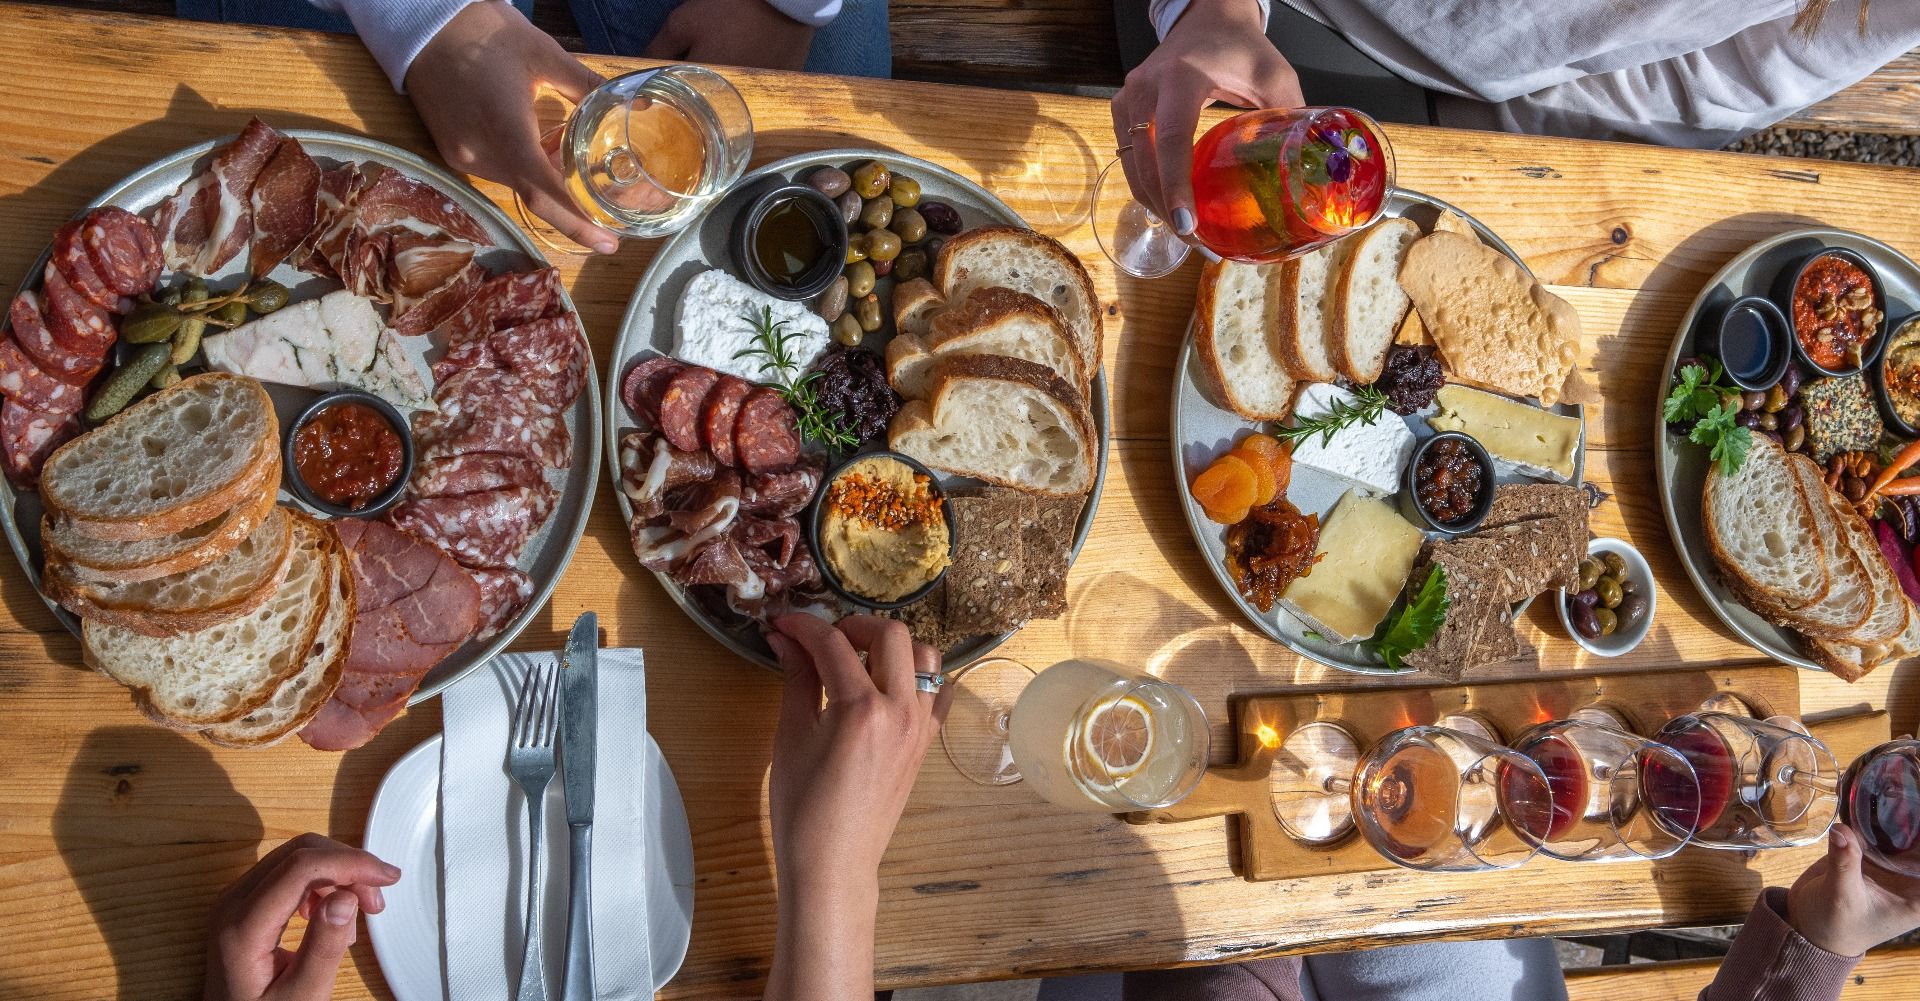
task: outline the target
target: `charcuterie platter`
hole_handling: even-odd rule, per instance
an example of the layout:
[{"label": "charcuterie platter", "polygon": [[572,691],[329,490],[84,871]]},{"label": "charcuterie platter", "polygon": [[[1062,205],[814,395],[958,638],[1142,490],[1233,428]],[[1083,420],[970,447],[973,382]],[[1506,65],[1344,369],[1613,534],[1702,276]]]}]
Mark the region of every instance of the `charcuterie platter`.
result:
[{"label": "charcuterie platter", "polygon": [[1190,528],[1210,570],[1234,603],[1262,633],[1308,659],[1353,672],[1385,674],[1416,668],[1445,677],[1519,654],[1512,621],[1535,595],[1573,588],[1587,546],[1583,406],[1565,399],[1579,317],[1534,281],[1518,256],[1484,225],[1419,192],[1394,190],[1374,225],[1281,265],[1210,264],[1203,270],[1194,323],[1177,362],[1171,419],[1177,486]]},{"label": "charcuterie platter", "polygon": [[589,348],[559,277],[503,213],[456,176],[400,149],[348,134],[272,128],[255,119],[240,135],[192,146],[150,164],[101,194],[81,217],[62,228],[13,301],[0,351],[0,450],[6,460],[5,531],[28,577],[81,644],[88,663],[128,687],[147,716],[227,746],[264,746],[295,734],[321,750],[359,746],[395,716],[506,647],[545,602],[583,531],[598,465],[599,409]]},{"label": "charcuterie platter", "polygon": [[617,339],[607,387],[608,453],[637,557],[688,615],[728,648],[757,664],[777,666],[760,632],[767,618],[796,609],[832,617],[863,611],[900,618],[954,668],[993,650],[1026,621],[1064,613],[1066,571],[1091,527],[1105,470],[1109,415],[1100,351],[1101,311],[1085,269],[1060,243],[1026,229],[1020,217],[978,185],[934,163],[883,151],[843,149],[790,157],[755,170],[660,250],[634,293]]}]

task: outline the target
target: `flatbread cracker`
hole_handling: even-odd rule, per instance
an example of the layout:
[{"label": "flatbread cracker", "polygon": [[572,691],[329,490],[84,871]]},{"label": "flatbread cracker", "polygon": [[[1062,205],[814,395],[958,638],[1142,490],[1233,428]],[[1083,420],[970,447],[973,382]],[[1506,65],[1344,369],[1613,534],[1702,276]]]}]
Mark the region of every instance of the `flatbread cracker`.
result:
[{"label": "flatbread cracker", "polygon": [[1522,396],[1537,397],[1544,406],[1557,401],[1575,362],[1580,319],[1572,307],[1537,283],[1520,266],[1475,237],[1442,230],[1417,240],[1409,249],[1399,277],[1450,369],[1464,377]]}]

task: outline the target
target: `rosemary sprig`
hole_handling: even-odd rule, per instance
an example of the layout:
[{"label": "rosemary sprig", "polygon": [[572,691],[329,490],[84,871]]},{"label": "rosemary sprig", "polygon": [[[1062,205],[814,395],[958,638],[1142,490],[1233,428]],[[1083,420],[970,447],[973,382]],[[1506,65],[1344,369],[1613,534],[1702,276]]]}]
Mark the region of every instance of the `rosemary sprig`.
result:
[{"label": "rosemary sprig", "polygon": [[1326,413],[1311,417],[1297,417],[1293,426],[1281,426],[1275,429],[1275,435],[1290,445],[1295,445],[1316,435],[1321,437],[1321,446],[1326,447],[1337,432],[1360,423],[1373,426],[1387,409],[1388,400],[1385,394],[1372,385],[1360,387],[1354,391],[1355,400],[1352,404],[1343,399],[1336,399]]},{"label": "rosemary sprig", "polygon": [[819,402],[816,383],[821,374],[817,371],[802,375],[791,346],[794,340],[802,336],[801,332],[785,330],[786,321],[774,321],[770,307],[763,306],[761,315],[744,314],[743,318],[755,329],[753,344],[735,353],[734,358],[753,358],[759,360],[764,371],[772,372],[770,384],[797,413],[797,424],[803,436],[838,453],[857,448],[859,440],[846,425],[844,415],[830,410]]}]

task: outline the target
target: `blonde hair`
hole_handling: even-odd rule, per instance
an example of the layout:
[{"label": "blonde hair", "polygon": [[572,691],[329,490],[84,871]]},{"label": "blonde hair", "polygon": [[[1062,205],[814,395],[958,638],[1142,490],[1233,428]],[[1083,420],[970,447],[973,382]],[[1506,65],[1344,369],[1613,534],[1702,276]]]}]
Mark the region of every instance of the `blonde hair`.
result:
[{"label": "blonde hair", "polygon": [[[1799,12],[1792,26],[1793,30],[1801,34],[1810,36],[1817,30],[1832,4],[1832,0],[1806,0],[1806,4]],[[1857,15],[1858,31],[1864,36],[1867,30],[1871,0],[1859,0]]]}]

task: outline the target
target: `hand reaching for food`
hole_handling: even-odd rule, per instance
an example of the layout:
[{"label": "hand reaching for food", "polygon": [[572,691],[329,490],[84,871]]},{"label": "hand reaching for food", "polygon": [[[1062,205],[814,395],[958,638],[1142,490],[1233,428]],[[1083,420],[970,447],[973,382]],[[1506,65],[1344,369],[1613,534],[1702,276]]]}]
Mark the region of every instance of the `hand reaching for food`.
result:
[{"label": "hand reaching for food", "polygon": [[613,253],[619,246],[617,235],[593,224],[575,208],[561,176],[543,145],[541,128],[534,111],[535,93],[545,84],[576,105],[602,80],[506,2],[488,0],[468,5],[429,41],[412,63],[406,75],[407,92],[445,160],[457,169],[505,184],[519,194],[529,210],[573,240],[599,253]]},{"label": "hand reaching for food", "polygon": [[1886,941],[1920,927],[1920,879],[1897,874],[1864,861],[1860,836],[1843,824],[1836,824],[1829,833],[1829,854],[1808,868],[1788,891],[1787,922],[1813,945],[1838,956],[1857,956]]},{"label": "hand reaching for food", "polygon": [[[358,912],[378,913],[385,908],[381,888],[398,882],[402,871],[371,854],[309,832],[293,838],[269,853],[217,897],[208,920],[208,959],[204,997],[209,1001],[325,1001],[331,995],[340,962],[357,937],[355,921]],[[297,951],[279,946],[289,921],[296,913],[308,922]]]}]

